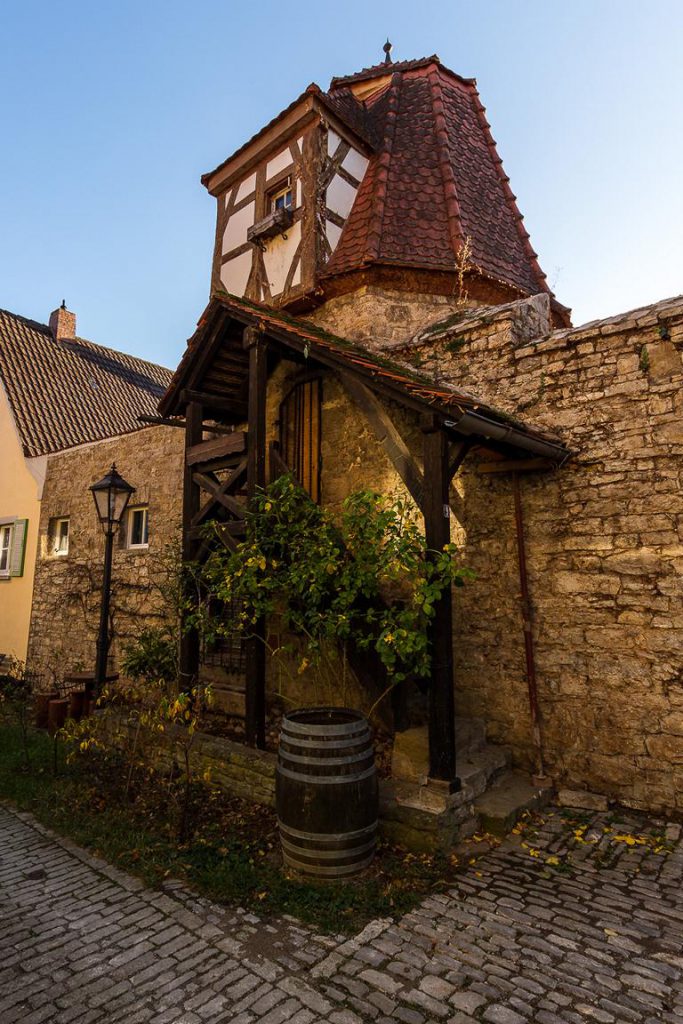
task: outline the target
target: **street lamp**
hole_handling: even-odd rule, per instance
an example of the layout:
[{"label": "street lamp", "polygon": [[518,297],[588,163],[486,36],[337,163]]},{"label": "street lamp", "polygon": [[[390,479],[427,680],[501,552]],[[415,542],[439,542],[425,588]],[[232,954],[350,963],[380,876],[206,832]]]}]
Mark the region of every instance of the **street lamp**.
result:
[{"label": "street lamp", "polygon": [[120,524],[130,499],[135,489],[123,479],[113,463],[108,474],[90,487],[95,503],[98,516],[106,537],[100,620],[96,651],[95,686],[96,693],[101,692],[106,676],[109,636],[108,624],[110,599],[113,544],[114,535]]}]

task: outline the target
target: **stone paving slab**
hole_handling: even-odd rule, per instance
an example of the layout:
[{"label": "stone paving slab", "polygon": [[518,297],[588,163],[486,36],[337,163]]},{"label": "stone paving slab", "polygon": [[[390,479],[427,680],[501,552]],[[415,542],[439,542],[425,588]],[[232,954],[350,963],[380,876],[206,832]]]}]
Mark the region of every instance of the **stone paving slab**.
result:
[{"label": "stone paving slab", "polygon": [[399,921],[375,920],[353,938],[320,935],[291,918],[268,920],[240,909],[220,907],[173,882],[157,892],[38,825],[31,817],[0,807],[0,1024],[289,1024],[389,1024],[467,1024],[476,1021],[494,1024],[597,1022],[601,1024],[683,1024],[683,850],[677,826],[670,826],[668,844],[640,843],[632,837],[643,828],[640,819],[624,819],[616,837],[612,819],[596,814],[573,835],[559,814],[547,816],[533,835],[514,835],[471,865],[451,891],[432,896]]}]

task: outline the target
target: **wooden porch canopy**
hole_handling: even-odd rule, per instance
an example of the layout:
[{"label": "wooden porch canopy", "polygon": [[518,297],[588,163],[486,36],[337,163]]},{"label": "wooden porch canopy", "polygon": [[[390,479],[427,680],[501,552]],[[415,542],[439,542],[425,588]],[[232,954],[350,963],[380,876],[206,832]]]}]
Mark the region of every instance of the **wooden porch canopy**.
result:
[{"label": "wooden porch canopy", "polygon": [[[217,515],[223,521],[224,539],[230,546],[244,529],[244,503],[239,497],[246,483],[247,502],[266,481],[265,409],[268,375],[283,356],[311,370],[335,373],[385,450],[423,514],[428,546],[439,551],[450,539],[450,482],[473,445],[491,451],[515,465],[549,468],[561,465],[570,453],[557,437],[529,426],[451,386],[442,384],[406,365],[372,353],[309,322],[235,296],[220,292],[212,298],[158,408],[163,419],[180,425],[183,416],[186,435],[183,528],[183,556],[189,561],[201,555],[200,524]],[[452,783],[456,782],[454,729],[452,599],[449,593],[441,600],[432,628],[432,677],[430,691],[430,776]],[[253,744],[263,746],[265,729],[265,647],[255,639],[247,647],[246,698],[247,739]],[[380,399],[390,400],[419,414],[423,434],[423,467],[418,466]],[[190,634],[184,637],[180,672],[189,679],[197,673],[199,662],[198,640]],[[270,461],[279,469],[286,468],[273,450]],[[246,422],[247,432],[234,429]],[[215,435],[204,441],[204,431]],[[208,495],[202,504],[202,490]]]}]

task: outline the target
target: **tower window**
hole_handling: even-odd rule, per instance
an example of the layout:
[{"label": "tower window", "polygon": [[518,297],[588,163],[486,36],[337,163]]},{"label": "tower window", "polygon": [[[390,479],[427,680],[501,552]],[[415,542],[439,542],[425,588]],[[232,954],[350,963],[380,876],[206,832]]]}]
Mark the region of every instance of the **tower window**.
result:
[{"label": "tower window", "polygon": [[274,212],[281,209],[290,210],[293,205],[293,194],[291,177],[288,177],[285,182],[281,182],[279,186],[269,191],[267,198],[267,205],[270,212]]}]

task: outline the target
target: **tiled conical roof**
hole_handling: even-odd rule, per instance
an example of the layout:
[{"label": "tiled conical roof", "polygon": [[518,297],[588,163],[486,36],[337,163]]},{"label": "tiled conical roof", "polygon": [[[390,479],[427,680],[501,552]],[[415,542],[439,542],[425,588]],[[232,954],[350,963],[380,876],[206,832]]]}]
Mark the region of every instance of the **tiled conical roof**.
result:
[{"label": "tiled conical roof", "polygon": [[[374,67],[354,75],[333,79],[325,100],[354,131],[373,143],[375,152],[327,270],[330,276],[377,262],[433,269],[454,269],[458,251],[469,237],[472,262],[481,273],[530,295],[548,289],[496,150],[474,80],[462,78],[444,67],[436,56]],[[372,80],[378,80],[378,90],[371,91]],[[365,82],[371,89],[358,89]]]}]

